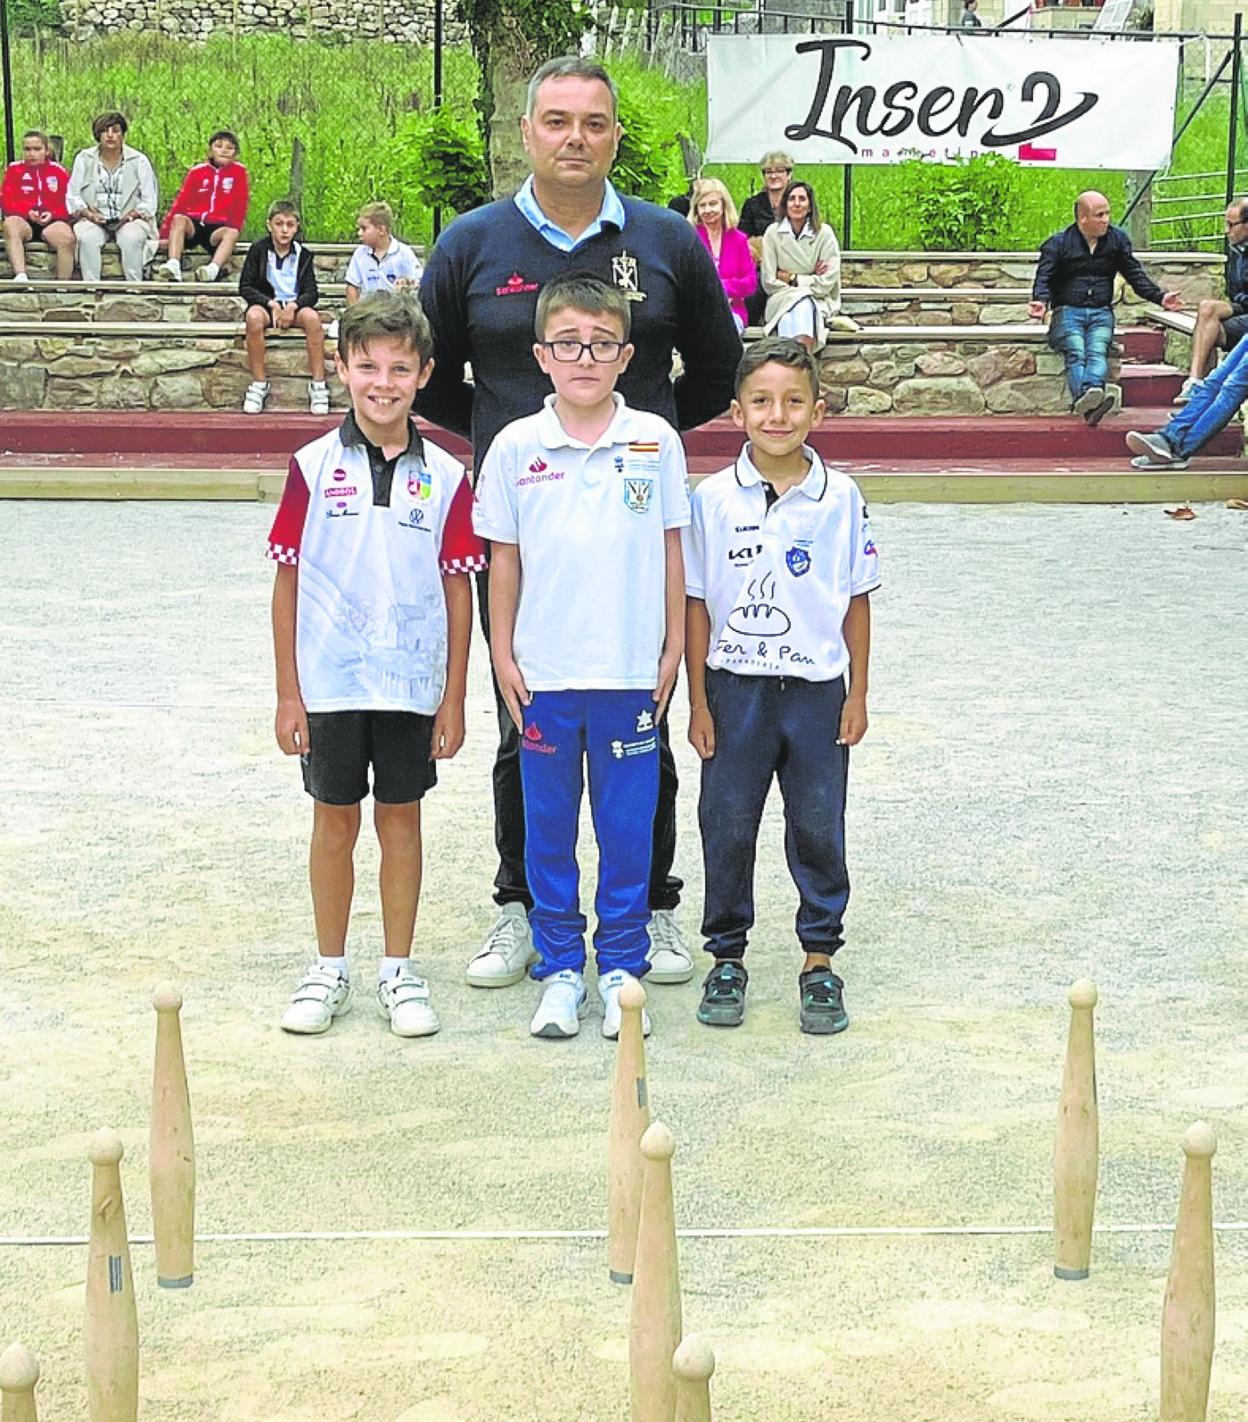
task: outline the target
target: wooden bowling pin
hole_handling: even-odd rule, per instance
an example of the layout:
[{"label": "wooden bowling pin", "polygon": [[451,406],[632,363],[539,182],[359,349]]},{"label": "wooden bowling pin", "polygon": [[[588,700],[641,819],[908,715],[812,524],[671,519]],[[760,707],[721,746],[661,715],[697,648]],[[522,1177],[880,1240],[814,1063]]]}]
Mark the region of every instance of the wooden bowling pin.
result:
[{"label": "wooden bowling pin", "polygon": [[674,1422],[676,1395],[672,1359],[681,1339],[681,1305],[671,1172],[675,1143],[671,1131],[659,1121],[647,1127],[640,1144],[645,1163],[631,1305],[629,1351],[632,1409],[632,1422]]},{"label": "wooden bowling pin", "polygon": [[1209,1124],[1198,1122],[1189,1127],[1181,1142],[1186,1160],[1164,1304],[1161,1339],[1160,1422],[1205,1422],[1215,1337],[1215,1294],[1211,1164],[1217,1141]]},{"label": "wooden bowling pin", "polygon": [[709,1383],[715,1368],[715,1357],[709,1345],[696,1335],[690,1335],[683,1340],[675,1352],[672,1365],[677,1385],[676,1422],[713,1422],[709,1388]]},{"label": "wooden bowling pin", "polygon": [[1093,1011],[1098,999],[1097,987],[1085,978],[1074,983],[1068,993],[1071,1014],[1054,1152],[1054,1217],[1055,1277],[1065,1280],[1080,1280],[1088,1278],[1098,1173],[1099,1130],[1094,1041]]},{"label": "wooden bowling pin", "polygon": [[643,1025],[646,992],[640,983],[630,979],[620,990],[621,1025],[618,1039],[608,1138],[608,1260],[610,1281],[621,1284],[632,1284],[645,1161],[639,1143],[650,1122]]},{"label": "wooden bowling pin", "polygon": [[114,1132],[101,1129],[90,1142],[89,1155],[93,1168],[89,1252],[86,1289],[85,1352],[90,1422],[136,1422],[138,1405],[138,1326],[119,1165],[124,1152],[121,1141]]},{"label": "wooden bowling pin", "polygon": [[38,1422],[35,1389],[40,1373],[38,1363],[30,1352],[19,1342],[13,1342],[0,1357],[0,1422]]},{"label": "wooden bowling pin", "polygon": [[183,1000],[180,992],[167,982],[157,987],[152,1000],[157,1016],[157,1024],[149,1151],[150,1179],[158,1286],[171,1289],[188,1287],[193,1283],[195,1176],[194,1144],[179,1015]]}]

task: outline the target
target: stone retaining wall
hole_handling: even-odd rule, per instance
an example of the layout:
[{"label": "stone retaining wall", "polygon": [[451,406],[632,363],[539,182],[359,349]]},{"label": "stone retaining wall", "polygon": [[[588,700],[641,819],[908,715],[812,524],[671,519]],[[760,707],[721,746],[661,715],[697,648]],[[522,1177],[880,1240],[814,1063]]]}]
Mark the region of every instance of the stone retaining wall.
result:
[{"label": "stone retaining wall", "polygon": [[[402,0],[398,3],[381,4],[364,0],[235,0],[219,5],[207,0],[101,0],[69,0],[63,7],[66,32],[78,40],[113,32],[156,30],[171,36],[200,40],[215,34],[295,33],[299,36],[380,39],[390,43],[433,41],[433,0]],[[443,31],[447,45],[467,43],[466,31],[447,4]]]}]

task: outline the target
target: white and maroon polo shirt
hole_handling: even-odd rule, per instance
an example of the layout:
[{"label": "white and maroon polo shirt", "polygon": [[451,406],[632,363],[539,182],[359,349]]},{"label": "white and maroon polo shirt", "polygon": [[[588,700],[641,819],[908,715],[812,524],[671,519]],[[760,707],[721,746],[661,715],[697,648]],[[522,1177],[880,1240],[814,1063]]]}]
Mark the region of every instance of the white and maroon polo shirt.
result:
[{"label": "white and maroon polo shirt", "polygon": [[481,538],[519,545],[523,576],[513,640],[514,656],[530,690],[654,689],[666,630],[666,530],[684,527],[690,520],[683,447],[674,429],[662,417],[628,408],[617,393],[615,416],[592,446],[567,434],[554,412],[552,395],[538,414],[511,422],[494,438],[478,476],[474,527]]},{"label": "white and maroon polo shirt", "polygon": [[443,450],[421,440],[413,425],[408,448],[393,462],[378,459],[349,415],[342,426],[299,450],[291,460],[283,496],[270,533],[268,557],[297,567],[296,661],[302,697],[307,711],[382,710],[435,714],[445,689],[449,642],[442,577],[485,568],[484,548],[471,526],[471,494],[464,468]]},{"label": "white and maroon polo shirt", "polygon": [[807,477],[769,504],[767,487],[750,459],[748,443],[734,466],[704,479],[692,494],[692,523],[683,536],[687,595],[705,601],[712,628],[707,666],[749,676],[790,676],[817,682],[841,677],[850,663],[842,629],[851,598],[879,587],[878,557],[862,495],[849,475],[826,467],[814,449],[802,447],[810,466]]}]

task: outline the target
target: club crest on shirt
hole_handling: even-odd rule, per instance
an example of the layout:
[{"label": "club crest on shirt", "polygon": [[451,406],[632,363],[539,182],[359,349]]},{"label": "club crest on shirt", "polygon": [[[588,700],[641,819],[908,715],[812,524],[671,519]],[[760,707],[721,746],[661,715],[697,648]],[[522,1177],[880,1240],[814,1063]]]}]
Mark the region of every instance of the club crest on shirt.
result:
[{"label": "club crest on shirt", "polygon": [[410,497],[427,500],[432,496],[432,480],[428,469],[422,466],[415,471],[407,480],[407,490]]},{"label": "club crest on shirt", "polygon": [[624,250],[619,255],[612,258],[612,280],[617,287],[622,290],[630,301],[644,301],[647,295],[640,289],[639,280],[638,262],[636,257]]},{"label": "club crest on shirt", "polygon": [[625,506],[632,512],[644,515],[649,509],[651,504],[654,482],[653,478],[626,477],[623,482]]},{"label": "club crest on shirt", "polygon": [[49,175],[46,180],[46,184],[50,192],[54,192],[58,191],[59,183],[59,178],[55,175]]},{"label": "club crest on shirt", "polygon": [[809,553],[801,547],[793,546],[786,553],[785,558],[788,569],[793,576],[798,577],[805,575],[811,568],[811,559]]}]

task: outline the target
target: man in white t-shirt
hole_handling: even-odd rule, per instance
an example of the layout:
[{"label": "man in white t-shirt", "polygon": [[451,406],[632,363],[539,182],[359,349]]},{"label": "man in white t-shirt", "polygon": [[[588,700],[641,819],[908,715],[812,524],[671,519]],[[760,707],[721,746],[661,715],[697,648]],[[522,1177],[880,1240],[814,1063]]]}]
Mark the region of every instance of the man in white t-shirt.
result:
[{"label": "man in white t-shirt", "polygon": [[806,1033],[836,1033],[848,1026],[841,979],[830,966],[843,941],[842,921],[850,890],[845,864],[844,814],[849,749],[865,735],[870,628],[869,593],[879,585],[878,559],[862,496],[848,475],[827,467],[805,439],[824,414],[816,361],[797,341],[771,338],[751,345],[738,367],[732,416],[749,439],[734,465],[705,479],[693,494],[692,521],[684,539],[688,601],[687,650],[691,713],[689,737],[703,762],[699,815],[705,862],[704,936],[716,964],[705,980],[698,1019],[711,1026],[737,1026],[743,1019],[748,978],[743,959],[754,916],[753,881],[759,824],[772,779],[778,778],[785,809],[787,859],[801,899],[795,927],[805,958],[799,974],[799,1024]]},{"label": "man in white t-shirt", "polygon": [[357,220],[357,232],[361,245],[356,248],[350,260],[346,276],[346,302],[351,306],[364,295],[378,290],[409,291],[418,287],[422,273],[422,266],[413,249],[393,236],[394,213],[386,202],[373,202],[362,207]]},{"label": "man in white t-shirt", "polygon": [[619,1036],[621,987],[648,972],[651,833],[658,792],[658,729],[684,650],[684,581],[679,530],[690,521],[685,462],[678,435],[662,417],[630,409],[613,388],[631,358],[629,304],[625,293],[593,277],[573,274],[548,281],[537,299],[534,355],[556,391],[539,413],[507,424],[493,441],[478,477],[473,528],[492,543],[489,607],[493,664],[501,696],[520,734],[525,820],[525,867],[534,905],[529,917],[538,961],[531,974],[544,988],[529,1030],[543,1039],[574,1037],[588,1005],[583,976],[586,957],[575,848],[586,758],[599,857],[595,944],[605,1037]]}]

